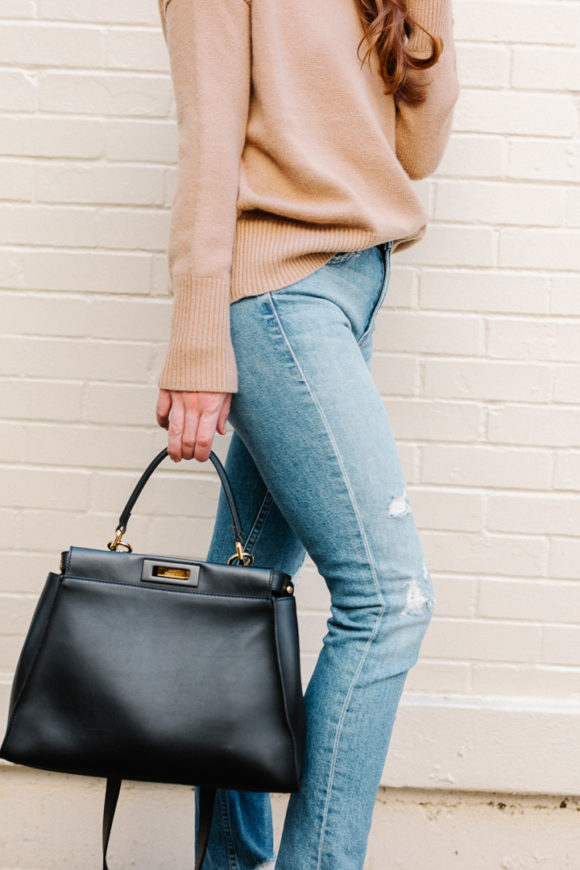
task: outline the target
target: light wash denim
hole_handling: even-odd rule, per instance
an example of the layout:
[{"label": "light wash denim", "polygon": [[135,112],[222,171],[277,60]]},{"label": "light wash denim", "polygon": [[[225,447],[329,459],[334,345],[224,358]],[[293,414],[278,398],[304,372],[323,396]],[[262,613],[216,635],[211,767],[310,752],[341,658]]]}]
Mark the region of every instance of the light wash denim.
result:
[{"label": "light wash denim", "polygon": [[[415,664],[435,605],[433,585],[421,546],[394,437],[370,368],[376,318],[388,289],[392,245],[390,241],[359,251],[339,253],[308,277],[274,291],[237,300],[231,304],[231,333],[238,367],[239,390],[232,398],[229,420],[234,428],[225,464],[240,512],[245,538],[244,549],[254,555],[254,566],[272,567],[295,576],[308,552],[331,593],[331,615],[315,669],[305,692],[308,736],[301,791],[290,796],[279,851],[274,848],[269,794],[220,790],[218,794],[204,870],[361,870],[394,720],[408,670]],[[231,517],[221,488],[208,561],[225,562],[233,552]],[[295,593],[300,608],[300,579]],[[196,807],[196,842],[200,817]]]}]

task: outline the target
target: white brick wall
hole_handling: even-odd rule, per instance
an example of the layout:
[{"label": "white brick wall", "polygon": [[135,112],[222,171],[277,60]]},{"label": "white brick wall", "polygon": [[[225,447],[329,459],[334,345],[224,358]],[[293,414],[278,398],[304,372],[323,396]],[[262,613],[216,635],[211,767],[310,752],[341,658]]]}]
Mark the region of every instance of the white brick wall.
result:
[{"label": "white brick wall", "polygon": [[[578,101],[580,87],[579,6],[575,0],[453,0],[461,90],[450,145],[436,174],[416,184],[432,218],[422,243],[393,256],[392,282],[378,320],[373,371],[396,435],[437,596],[436,612],[417,666],[408,674],[407,695],[482,707],[488,723],[493,698],[511,705],[546,704],[540,728],[549,728],[551,706],[580,700],[580,228]],[[166,247],[176,159],[175,106],[155,0],[0,0],[0,485],[0,665],[5,704],[10,678],[42,581],[69,544],[104,547],[136,477],[166,439],[155,423],[156,383],[169,326],[170,300],[166,294]],[[208,465],[160,469],[141,498],[128,536],[143,551],[205,555],[220,483]],[[309,560],[298,588],[306,679],[320,645],[329,603],[324,585]],[[478,789],[509,781],[509,758],[499,770],[482,749]],[[439,758],[432,745],[420,756],[410,784],[426,784]],[[533,779],[547,792],[559,785],[546,762]],[[444,728],[439,761],[466,737]],[[410,718],[422,732],[430,728],[430,707],[419,704]],[[213,447],[225,459],[229,437],[217,436]],[[461,770],[452,779],[458,788],[475,785]],[[505,708],[498,702],[494,719],[501,730]]]},{"label": "white brick wall", "polygon": [[407,686],[418,692],[446,692],[516,698],[578,699],[580,687],[580,549],[577,539],[580,528],[580,261],[578,144],[579,33],[580,9],[574,2],[477,2],[454,0],[454,12],[462,93],[456,109],[454,132],[442,164],[427,184],[432,223],[422,244],[394,257],[393,281],[380,320],[373,370],[401,445],[413,451],[402,453],[409,474],[411,496],[438,592],[437,614],[425,642],[420,663],[410,674]]}]

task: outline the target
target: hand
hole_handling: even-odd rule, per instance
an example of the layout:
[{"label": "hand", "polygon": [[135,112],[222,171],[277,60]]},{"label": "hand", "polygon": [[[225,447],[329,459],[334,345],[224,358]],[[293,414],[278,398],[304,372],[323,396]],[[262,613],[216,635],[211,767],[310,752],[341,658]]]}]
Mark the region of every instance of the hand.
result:
[{"label": "hand", "polygon": [[163,428],[168,429],[168,454],[176,463],[182,459],[195,459],[205,462],[209,457],[216,430],[222,435],[226,435],[226,421],[229,413],[232,393],[221,393],[202,391],[183,391],[160,389],[156,410],[157,423]]}]

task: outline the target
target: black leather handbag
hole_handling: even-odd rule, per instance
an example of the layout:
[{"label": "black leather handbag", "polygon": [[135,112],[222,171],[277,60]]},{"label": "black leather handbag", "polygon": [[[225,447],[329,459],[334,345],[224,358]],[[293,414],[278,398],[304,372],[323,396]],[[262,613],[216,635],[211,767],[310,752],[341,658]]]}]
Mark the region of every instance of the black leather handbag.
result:
[{"label": "black leather handbag", "polygon": [[200,824],[196,870],[202,870],[217,788],[269,792],[294,792],[299,789],[303,762],[305,726],[296,607],[290,575],[270,568],[252,566],[253,556],[243,550],[243,537],[236,502],[225,470],[213,450],[209,456],[220,478],[232,518],[235,551],[226,564],[191,559],[135,553],[123,539],[134,504],[152,473],[169,452],[164,447],[143,472],[120,516],[116,532],[106,551],[72,546],[61,554],[60,573],[49,572],[19,658],[10,696],[8,724],[0,755],[10,761],[35,768],[107,778],[103,819],[103,870],[107,870],[107,847],[122,779],[200,786]]}]

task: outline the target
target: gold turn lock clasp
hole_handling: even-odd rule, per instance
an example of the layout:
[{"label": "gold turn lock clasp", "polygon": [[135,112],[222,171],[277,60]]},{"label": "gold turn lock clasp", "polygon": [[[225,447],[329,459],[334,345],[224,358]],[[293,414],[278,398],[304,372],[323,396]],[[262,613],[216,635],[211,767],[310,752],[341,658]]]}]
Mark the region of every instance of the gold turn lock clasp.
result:
[{"label": "gold turn lock clasp", "polygon": [[[253,563],[254,559],[253,555],[243,550],[243,545],[239,540],[235,540],[236,553],[231,556],[228,560],[227,565],[232,564],[233,560],[238,559],[239,563],[244,566],[249,566]],[[248,561],[245,560],[247,556]]]},{"label": "gold turn lock clasp", "polygon": [[190,576],[190,569],[162,566],[155,566],[153,570],[154,575],[161,578],[170,578],[188,580]]}]

